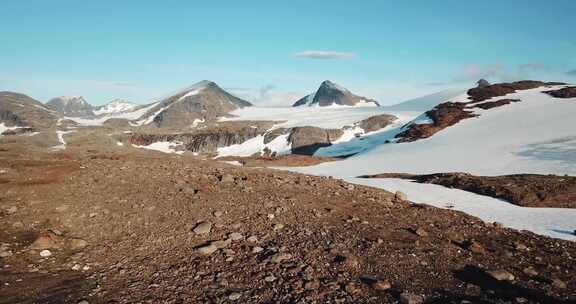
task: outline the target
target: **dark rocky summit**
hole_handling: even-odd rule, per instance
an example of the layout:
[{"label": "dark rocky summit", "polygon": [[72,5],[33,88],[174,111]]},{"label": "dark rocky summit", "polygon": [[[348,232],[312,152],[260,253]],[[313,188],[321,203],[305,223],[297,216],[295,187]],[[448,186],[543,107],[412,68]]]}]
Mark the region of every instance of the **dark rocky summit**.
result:
[{"label": "dark rocky summit", "polygon": [[351,106],[368,105],[379,106],[378,101],[355,95],[345,88],[338,85],[330,81],[326,80],[321,84],[319,88],[315,93],[305,96],[292,105],[295,107],[304,105],[313,106],[311,105],[324,106],[338,105]]},{"label": "dark rocky summit", "polygon": [[47,107],[65,116],[72,117],[79,117],[94,116],[94,107],[87,102],[83,97],[79,96],[75,96],[71,97],[67,96],[60,96],[52,99],[46,103]]}]

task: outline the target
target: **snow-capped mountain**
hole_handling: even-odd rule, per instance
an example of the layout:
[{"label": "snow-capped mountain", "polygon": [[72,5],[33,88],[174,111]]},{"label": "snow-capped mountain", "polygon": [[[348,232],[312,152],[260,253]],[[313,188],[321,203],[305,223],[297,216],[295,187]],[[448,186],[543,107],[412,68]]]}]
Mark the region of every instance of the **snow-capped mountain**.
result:
[{"label": "snow-capped mountain", "polygon": [[128,112],[134,110],[138,105],[122,99],[115,99],[106,104],[101,106],[95,107],[93,111],[95,115],[114,114]]},{"label": "snow-capped mountain", "polygon": [[198,121],[204,121],[224,116],[231,111],[245,107],[252,106],[249,102],[234,96],[219,87],[216,83],[206,80],[197,83],[159,101],[144,114],[136,123],[136,125],[144,125],[153,124],[158,127],[181,127],[192,126],[198,123]]},{"label": "snow-capped mountain", "polygon": [[94,115],[94,107],[87,102],[82,96],[61,96],[52,99],[46,103],[47,107],[65,116],[73,117],[92,116]]},{"label": "snow-capped mountain", "polygon": [[345,106],[370,107],[379,106],[378,101],[355,95],[347,89],[339,85],[328,80],[322,82],[322,83],[317,91],[302,98],[293,104],[294,107],[301,106],[318,106],[322,107],[329,106]]}]

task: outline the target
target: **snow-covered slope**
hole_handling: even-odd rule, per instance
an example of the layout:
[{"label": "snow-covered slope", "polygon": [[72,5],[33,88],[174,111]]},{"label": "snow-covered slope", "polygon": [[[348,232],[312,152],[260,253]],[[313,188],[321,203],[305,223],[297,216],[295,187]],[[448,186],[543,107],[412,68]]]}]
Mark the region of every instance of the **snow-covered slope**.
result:
[{"label": "snow-covered slope", "polygon": [[[371,150],[336,164],[324,164],[312,170],[328,174],[345,171],[349,176],[386,172],[404,172],[421,174],[427,173],[461,171],[481,175],[495,175],[519,173],[565,174],[576,175],[576,126],[574,122],[576,115],[576,99],[557,99],[541,92],[551,89],[542,87],[535,89],[521,91],[501,97],[496,97],[486,102],[507,98],[518,99],[522,101],[489,110],[473,109],[480,117],[467,119],[428,138],[408,143],[381,145]],[[466,100],[459,96],[460,101]]]},{"label": "snow-covered slope", "polygon": [[115,99],[102,106],[96,107],[93,111],[95,115],[111,114],[127,112],[134,110],[138,105],[127,101],[122,99]]},{"label": "snow-covered slope", "polygon": [[[408,194],[410,200],[463,211],[489,221],[498,221],[510,227],[528,230],[553,237],[576,240],[576,236],[570,234],[575,228],[576,209],[530,208],[514,206],[506,202],[458,190],[391,179],[355,179],[360,175],[391,172],[424,173],[447,172],[467,172],[478,175],[499,175],[521,173],[576,175],[576,125],[573,120],[576,115],[576,98],[558,99],[542,93],[550,88],[541,87],[493,98],[484,102],[496,101],[505,98],[520,99],[521,101],[488,110],[473,108],[480,117],[466,119],[437,133],[429,138],[407,143],[380,144],[367,151],[342,161],[326,163],[311,167],[290,169],[302,173],[333,176],[345,179],[351,182],[369,185],[392,191],[400,190]],[[452,101],[467,101],[467,95],[461,95]],[[392,138],[397,129],[390,129],[385,137]]]},{"label": "snow-covered slope", "polygon": [[139,119],[151,109],[157,105],[157,103],[152,103],[152,104],[140,106],[137,106],[131,110],[122,112],[104,114],[94,117],[64,117],[77,123],[82,126],[100,126],[105,122],[110,119],[125,119],[130,121]]}]

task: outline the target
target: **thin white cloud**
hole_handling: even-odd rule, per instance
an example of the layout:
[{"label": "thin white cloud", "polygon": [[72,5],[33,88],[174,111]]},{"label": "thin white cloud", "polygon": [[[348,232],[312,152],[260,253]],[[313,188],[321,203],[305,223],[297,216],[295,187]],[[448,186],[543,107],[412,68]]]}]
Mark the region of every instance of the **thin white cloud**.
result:
[{"label": "thin white cloud", "polygon": [[330,51],[310,50],[299,52],[295,54],[294,53],[294,57],[300,58],[313,59],[327,60],[331,59],[336,60],[345,60],[354,58],[356,54],[345,52]]}]

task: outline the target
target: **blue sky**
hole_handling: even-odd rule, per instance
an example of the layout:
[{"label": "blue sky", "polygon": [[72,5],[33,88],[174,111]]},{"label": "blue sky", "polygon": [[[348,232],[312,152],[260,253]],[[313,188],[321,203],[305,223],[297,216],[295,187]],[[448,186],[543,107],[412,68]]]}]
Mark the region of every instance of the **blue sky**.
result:
[{"label": "blue sky", "polygon": [[313,90],[325,79],[333,80],[358,94],[377,99],[387,104],[453,87],[467,87],[480,77],[502,82],[526,78],[576,82],[576,17],[576,0],[533,1],[451,1],[257,1],[67,1],[21,0],[2,2],[0,24],[0,89],[22,92],[42,101],[61,95],[83,95],[92,104],[102,104],[114,98],[123,98],[142,103],[204,79],[213,80],[233,93],[262,105],[288,104]]}]

